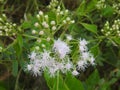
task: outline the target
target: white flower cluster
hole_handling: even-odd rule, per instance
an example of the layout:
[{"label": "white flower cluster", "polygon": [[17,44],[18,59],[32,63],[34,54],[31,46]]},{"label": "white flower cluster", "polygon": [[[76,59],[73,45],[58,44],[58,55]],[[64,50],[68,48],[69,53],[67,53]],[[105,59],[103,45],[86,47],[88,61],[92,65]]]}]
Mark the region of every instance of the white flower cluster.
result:
[{"label": "white flower cluster", "polygon": [[[7,18],[5,14],[2,14],[1,18],[0,16],[0,36],[12,36],[16,35],[18,29],[15,23],[8,22]],[[16,29],[17,29],[17,30],[16,31]],[[20,30],[20,29],[19,28],[19,30]]]},{"label": "white flower cluster", "polygon": [[80,53],[80,59],[76,64],[72,62],[68,54],[70,54],[70,48],[65,42],[60,40],[59,38],[58,40],[54,41],[54,42],[53,46],[52,51],[47,51],[45,50],[44,52],[40,53],[36,52],[32,52],[29,56],[30,60],[30,62],[27,66],[27,70],[31,72],[34,76],[37,76],[42,75],[43,72],[46,71],[49,73],[50,77],[52,77],[56,76],[57,72],[60,72],[65,74],[66,72],[70,72],[74,75],[78,75],[80,73],[76,70],[84,71],[86,67],[90,65],[90,64],[93,65],[95,64],[94,61],[95,60],[93,56],[88,51],[88,49],[86,45],[87,45],[87,41],[83,39],[84,40],[80,40],[79,45],[80,51],[79,49]]},{"label": "white flower cluster", "polygon": [[93,55],[89,52],[88,53],[88,49],[86,45],[89,43],[84,39],[82,39],[84,40],[80,39],[79,44],[80,58],[80,60],[78,62],[78,66],[76,67],[80,70],[83,70],[84,72],[85,68],[86,68],[90,65],[95,65],[95,61],[94,63],[95,60]]},{"label": "white flower cluster", "polygon": [[103,29],[101,29],[102,33],[106,36],[120,36],[120,19],[116,19],[118,20],[114,20],[114,22],[111,26],[108,21],[106,22]]},{"label": "white flower cluster", "polygon": [[[69,11],[63,8],[56,4],[59,3],[55,0],[52,0],[49,6],[50,10],[52,7],[52,10],[47,14],[43,13],[43,11],[39,11],[39,13],[35,16],[37,17],[37,21],[34,24],[34,30],[32,30],[32,34],[36,35],[37,39],[37,42],[35,42],[35,49],[34,46],[32,50],[33,52],[29,55],[30,61],[30,62],[27,66],[27,70],[31,72],[34,76],[38,76],[47,71],[50,75],[51,77],[56,76],[56,73],[59,72],[64,73],[64,74],[69,71],[70,72],[74,75],[78,75],[79,74],[79,70],[82,71],[84,71],[86,67],[87,67],[90,65],[94,65],[94,58],[90,52],[88,52],[87,43],[87,41],[83,39],[84,40],[80,40],[79,45],[79,58],[78,62],[72,62],[71,54],[72,49],[70,47],[66,42],[70,42],[71,40],[72,42],[72,36],[70,35],[66,35],[66,41],[62,41],[61,38],[61,37],[57,40],[54,39],[54,37],[57,38],[55,34],[59,32],[56,32],[61,29],[64,26],[74,23],[74,20],[71,20],[70,16],[69,18]],[[64,32],[65,31],[63,31],[62,36]],[[78,42],[77,43],[78,45]]]},{"label": "white flower cluster", "polygon": [[97,9],[101,9],[106,8],[105,0],[99,0],[96,5]]},{"label": "white flower cluster", "polygon": [[[43,71],[47,70],[49,73],[51,77],[55,76],[57,71],[62,71],[60,72],[64,73],[71,70],[73,67],[72,63],[69,59],[69,57],[65,56],[70,52],[69,48],[66,43],[60,40],[59,40],[55,41],[55,42],[53,46],[53,48],[55,55],[52,56],[51,54],[53,53],[46,51],[45,51],[42,53],[38,53],[32,52],[29,56],[30,60],[30,64],[27,65],[27,70],[31,72],[33,75],[38,76],[36,75],[41,75]],[[59,57],[56,56],[58,53]],[[61,45],[63,46],[59,46],[59,44]],[[61,58],[63,59],[60,59]]]},{"label": "white flower cluster", "polygon": [[62,59],[67,55],[65,54],[69,54],[70,53],[70,49],[67,44],[59,39],[56,41],[55,42],[53,48],[54,49],[57,54],[58,52],[59,57]]}]

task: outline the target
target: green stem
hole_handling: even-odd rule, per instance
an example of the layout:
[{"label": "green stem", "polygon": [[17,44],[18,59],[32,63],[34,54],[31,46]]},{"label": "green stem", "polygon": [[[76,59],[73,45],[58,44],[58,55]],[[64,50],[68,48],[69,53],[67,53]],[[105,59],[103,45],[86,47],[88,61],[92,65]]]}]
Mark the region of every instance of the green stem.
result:
[{"label": "green stem", "polygon": [[4,49],[3,52],[4,52],[14,45],[15,43],[16,45],[17,40],[15,39],[13,43],[7,46],[8,47]]},{"label": "green stem", "polygon": [[22,35],[29,38],[38,39],[38,37],[25,34]]},{"label": "green stem", "polygon": [[19,79],[22,69],[20,69],[19,73],[18,73],[15,85],[15,89],[13,90],[18,90]]},{"label": "green stem", "polygon": [[55,90],[59,90],[59,71],[57,71],[57,89]]},{"label": "green stem", "polygon": [[65,34],[65,33],[68,29],[66,28],[68,28],[67,26],[60,36],[60,38],[63,38]]}]

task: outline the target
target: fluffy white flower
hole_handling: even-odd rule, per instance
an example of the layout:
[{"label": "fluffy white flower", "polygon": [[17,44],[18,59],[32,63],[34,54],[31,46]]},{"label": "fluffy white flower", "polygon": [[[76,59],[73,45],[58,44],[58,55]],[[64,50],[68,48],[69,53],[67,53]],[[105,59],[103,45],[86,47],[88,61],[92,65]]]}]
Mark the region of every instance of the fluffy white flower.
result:
[{"label": "fluffy white flower", "polygon": [[87,48],[86,46],[81,46],[80,44],[79,48],[80,52],[84,52],[88,49]]},{"label": "fluffy white flower", "polygon": [[33,50],[33,53],[32,51],[30,55],[27,56],[32,60],[34,60],[36,58],[36,54]]},{"label": "fluffy white flower", "polygon": [[87,61],[83,60],[79,60],[77,64],[78,64],[77,68],[80,70],[84,71],[87,66]]},{"label": "fluffy white flower", "polygon": [[38,76],[42,74],[42,70],[40,69],[41,67],[40,61],[37,59],[33,60],[35,61],[31,60],[30,62],[31,63],[27,65],[27,70],[30,71],[33,75],[34,76]]},{"label": "fluffy white flower", "polygon": [[92,55],[89,60],[89,62],[91,65],[95,65],[95,59]]},{"label": "fluffy white flower", "polygon": [[50,77],[54,77],[56,75],[56,71],[58,71],[54,68],[51,68],[49,69]]},{"label": "fluffy white flower", "polygon": [[34,77],[35,76],[39,76],[43,73],[40,71],[40,68],[34,65],[31,71]]},{"label": "fluffy white flower", "polygon": [[85,39],[81,40],[81,38],[79,44],[82,46],[86,46],[88,43]]},{"label": "fluffy white flower", "polygon": [[32,64],[28,64],[27,66],[27,70],[30,71],[32,70]]},{"label": "fluffy white flower", "polygon": [[46,67],[50,67],[48,66],[52,65],[54,59],[51,57],[49,52],[45,51],[41,54],[42,59],[41,57],[41,65],[43,69]]},{"label": "fluffy white flower", "polygon": [[79,44],[80,58],[80,59],[77,64],[78,66],[76,67],[80,70],[84,71],[86,67],[87,68],[90,64],[93,65],[95,64],[94,61],[95,60],[93,56],[88,50],[87,45],[88,43],[85,39],[81,40],[80,38]]},{"label": "fluffy white flower", "polygon": [[88,60],[90,57],[91,56],[89,52],[82,52],[81,54],[81,58],[84,60]]},{"label": "fluffy white flower", "polygon": [[72,75],[76,76],[80,73],[78,71],[74,70],[72,73]]},{"label": "fluffy white flower", "polygon": [[72,65],[69,63],[68,62],[65,66],[66,69],[69,70],[71,69]]},{"label": "fluffy white flower", "polygon": [[79,49],[81,53],[84,52],[86,52],[88,50],[86,45],[89,43],[84,39],[82,41],[80,38],[79,45]]},{"label": "fluffy white flower", "polygon": [[54,49],[57,54],[58,52],[59,57],[62,59],[67,55],[65,54],[69,54],[70,53],[70,49],[68,45],[64,42],[59,39],[58,40],[54,42],[53,49]]},{"label": "fluffy white flower", "polygon": [[[33,51],[30,55],[28,55],[30,59],[30,63],[27,66],[27,70],[31,72],[34,76],[38,76],[42,74],[45,70],[47,70],[51,78],[52,77],[53,77],[57,75],[57,72],[61,72],[65,74],[66,73],[69,71],[69,72],[73,72],[71,73],[76,76],[77,75],[80,73],[74,68],[80,69],[79,70],[83,71],[90,65],[95,65],[95,60],[92,54],[86,49],[84,49],[80,50],[79,60],[80,59],[76,64],[73,64],[70,60],[69,56],[65,56],[70,53],[70,49],[68,45],[63,41],[62,42],[59,38],[58,40],[54,41],[53,49],[55,52],[54,54],[56,54],[57,52],[57,55],[54,55],[49,51],[45,51],[40,53],[37,53]],[[87,48],[87,41],[83,40],[82,39],[79,43],[81,47],[86,48]],[[63,60],[58,60],[58,58],[62,59]]]}]

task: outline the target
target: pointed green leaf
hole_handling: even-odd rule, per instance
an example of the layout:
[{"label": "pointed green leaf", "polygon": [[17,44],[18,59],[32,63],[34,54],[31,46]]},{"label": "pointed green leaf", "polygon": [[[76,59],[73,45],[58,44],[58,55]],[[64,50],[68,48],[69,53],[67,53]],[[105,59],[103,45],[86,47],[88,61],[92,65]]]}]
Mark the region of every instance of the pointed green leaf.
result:
[{"label": "pointed green leaf", "polygon": [[93,24],[81,23],[85,28],[91,32],[96,33],[97,33],[97,26]]},{"label": "pointed green leaf", "polygon": [[88,90],[94,90],[96,85],[97,85],[100,79],[100,78],[97,68],[88,78],[86,81],[87,89]]},{"label": "pointed green leaf", "polygon": [[84,90],[84,88],[82,82],[74,77],[73,75],[69,74],[67,74],[65,81],[66,85],[68,86],[69,90]]},{"label": "pointed green leaf", "polygon": [[100,46],[96,45],[92,47],[90,51],[91,51],[91,52],[94,56],[95,58],[100,52],[99,47]]}]

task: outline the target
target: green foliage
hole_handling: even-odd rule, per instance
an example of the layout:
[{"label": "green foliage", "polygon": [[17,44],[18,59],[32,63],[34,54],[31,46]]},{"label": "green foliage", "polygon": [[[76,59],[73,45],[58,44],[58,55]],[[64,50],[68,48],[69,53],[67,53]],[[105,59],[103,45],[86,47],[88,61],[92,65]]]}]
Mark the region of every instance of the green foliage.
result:
[{"label": "green foliage", "polygon": [[98,83],[100,79],[100,78],[99,74],[97,70],[95,70],[88,78],[85,82],[86,82],[86,86],[87,90],[95,89],[96,88]]},{"label": "green foliage", "polygon": [[18,61],[14,60],[16,61],[13,61],[12,66],[12,74],[15,76],[17,76],[18,72]]},{"label": "green foliage", "polygon": [[[78,42],[80,37],[84,38],[89,41],[89,51],[94,55],[95,59],[95,67],[87,66],[86,71],[77,71],[81,74],[75,77],[69,72],[65,75],[60,72],[54,78],[50,78],[49,74],[46,72],[44,72],[45,85],[50,90],[120,90],[120,84],[119,80],[120,76],[120,40],[119,36],[120,30],[120,1],[118,0],[106,0],[104,3],[104,0],[80,0],[76,1],[66,0],[67,3],[63,0],[53,3],[57,5],[51,7],[47,7],[51,0],[28,0],[24,1],[18,0],[0,0],[0,90],[40,90],[42,89],[36,87],[40,85],[44,80],[38,83],[38,77],[36,78],[31,75],[26,71],[27,65],[29,62],[28,54],[37,48],[41,53],[45,48],[49,51],[53,42],[55,37],[56,40],[59,36],[62,40],[66,39],[66,34],[70,34],[74,40],[66,41],[70,46],[72,50],[70,56],[72,61],[75,63],[79,60],[79,49]],[[39,31],[43,30],[42,22],[45,20],[45,15],[48,15],[49,19],[45,21],[49,24],[49,28],[45,29],[44,35],[39,35]],[[53,25],[50,25],[51,21],[55,21],[58,28],[56,31],[51,31]],[[60,11],[63,10],[60,16],[56,15],[58,5],[62,6],[61,7]],[[39,10],[41,10],[45,13],[43,14],[42,19],[37,17]],[[67,6],[70,10],[66,15],[65,11]],[[35,24],[37,21],[41,27],[36,27]],[[37,34],[32,34],[33,30],[37,30]],[[104,25],[109,21],[109,27]],[[68,23],[63,20],[68,20]],[[117,19],[118,20],[117,24],[115,23]],[[48,44],[49,38],[50,36],[50,41]],[[77,2],[74,5],[73,2]],[[45,87],[42,84],[41,87]],[[71,20],[75,20],[75,22]],[[69,20],[70,17],[70,22]]]},{"label": "green foliage", "polygon": [[50,77],[49,79],[49,75],[48,77],[46,73],[45,76],[47,83],[50,88],[50,90],[74,90],[72,89],[77,90],[84,90],[84,88],[82,82],[81,82],[74,77],[73,75],[69,74],[67,74],[67,75],[64,80],[62,75],[58,76],[56,76],[56,77],[51,79]]},{"label": "green foliage", "polygon": [[103,16],[108,17],[112,16],[114,12],[113,8],[110,6],[106,6],[106,8],[102,9],[101,13],[102,13]]},{"label": "green foliage", "polygon": [[97,31],[97,26],[95,25],[93,25],[85,23],[81,23],[85,28],[91,32],[95,33],[96,35]]},{"label": "green foliage", "polygon": [[65,82],[67,86],[69,89],[67,90],[85,90],[83,85],[81,81],[77,79],[72,75],[71,74],[67,74],[66,79],[65,77]]}]

